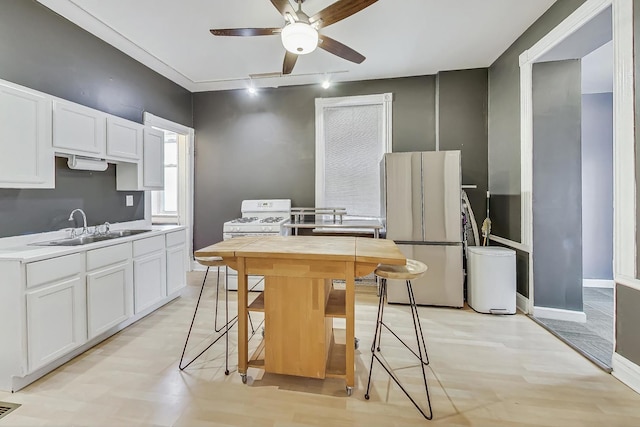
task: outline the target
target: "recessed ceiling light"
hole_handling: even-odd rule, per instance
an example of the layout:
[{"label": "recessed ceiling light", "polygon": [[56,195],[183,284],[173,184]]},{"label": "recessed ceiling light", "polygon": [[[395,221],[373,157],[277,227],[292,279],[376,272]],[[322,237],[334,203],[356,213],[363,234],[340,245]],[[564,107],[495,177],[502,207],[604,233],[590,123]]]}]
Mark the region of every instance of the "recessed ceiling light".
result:
[{"label": "recessed ceiling light", "polygon": [[328,80],[324,80],[322,83],[322,88],[327,89],[331,87],[331,82]]},{"label": "recessed ceiling light", "polygon": [[252,86],[251,86],[247,88],[247,92],[251,95],[255,95],[257,94],[257,90]]}]

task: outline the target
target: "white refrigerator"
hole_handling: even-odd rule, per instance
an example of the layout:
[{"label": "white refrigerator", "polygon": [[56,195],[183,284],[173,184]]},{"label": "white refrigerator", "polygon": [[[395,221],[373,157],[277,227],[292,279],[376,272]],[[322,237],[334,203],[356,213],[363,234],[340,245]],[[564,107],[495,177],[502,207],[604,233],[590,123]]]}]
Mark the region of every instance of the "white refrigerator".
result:
[{"label": "white refrigerator", "polygon": [[[411,281],[417,304],[456,307],[462,307],[464,303],[463,289],[464,285],[461,210],[461,151],[435,151],[428,152],[387,153],[382,160],[383,202],[387,238],[395,241],[406,257],[422,261],[429,268],[423,277]],[[394,303],[409,303],[405,281],[388,280],[388,301]]]}]

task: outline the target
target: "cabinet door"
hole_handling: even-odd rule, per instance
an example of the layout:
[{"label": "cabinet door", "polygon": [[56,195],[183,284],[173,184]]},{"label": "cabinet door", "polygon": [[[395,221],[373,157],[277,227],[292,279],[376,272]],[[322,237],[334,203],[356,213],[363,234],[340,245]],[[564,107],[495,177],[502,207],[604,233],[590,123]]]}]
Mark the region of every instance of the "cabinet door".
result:
[{"label": "cabinet door", "polygon": [[134,275],[134,299],[135,315],[163,299],[166,295],[166,281],[165,258],[164,250],[133,259]]},{"label": "cabinet door", "polygon": [[55,151],[64,154],[76,154],[94,157],[105,157],[106,135],[106,115],[96,110],[76,104],[56,99],[53,103],[53,144]]},{"label": "cabinet door", "polygon": [[167,295],[171,295],[173,293],[186,286],[186,270],[185,266],[186,250],[184,245],[178,246],[167,248],[166,253],[167,284]]},{"label": "cabinet door", "polygon": [[144,133],[143,162],[143,185],[145,190],[162,190],[164,187],[164,136],[163,132],[149,128],[145,128]]},{"label": "cabinet door", "polygon": [[96,271],[87,273],[87,322],[88,338],[90,339],[104,332],[133,315],[133,280],[131,262],[124,262]]},{"label": "cabinet door", "polygon": [[54,188],[54,157],[51,145],[51,99],[45,95],[7,83],[0,83],[0,188]]},{"label": "cabinet door", "polygon": [[78,275],[26,293],[27,311],[27,338],[29,371],[31,372],[62,356],[86,342],[86,318],[85,314],[86,306],[84,282]]},{"label": "cabinet door", "polygon": [[111,158],[122,159],[133,161],[137,161],[141,159],[143,132],[144,126],[140,124],[117,117],[111,116],[107,116],[107,157]]}]

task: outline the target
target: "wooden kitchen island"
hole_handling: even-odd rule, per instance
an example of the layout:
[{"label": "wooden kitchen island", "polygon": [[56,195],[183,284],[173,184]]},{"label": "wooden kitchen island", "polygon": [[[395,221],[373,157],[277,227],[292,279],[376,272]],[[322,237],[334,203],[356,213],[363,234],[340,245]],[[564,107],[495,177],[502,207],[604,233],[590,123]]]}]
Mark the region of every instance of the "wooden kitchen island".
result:
[{"label": "wooden kitchen island", "polygon": [[[360,237],[282,236],[261,236],[230,239],[196,251],[196,257],[221,256],[229,267],[238,270],[238,370],[245,383],[248,367],[256,367],[272,373],[318,378],[344,378],[349,396],[355,383],[354,368],[354,325],[355,277],[369,275],[380,263],[403,265],[407,261],[393,241]],[[264,338],[252,356],[248,357],[248,344],[247,315],[249,311],[265,312]],[[264,292],[249,305],[248,301],[247,278],[248,274],[265,276]],[[346,328],[344,342],[336,342],[333,324],[333,318],[345,318]],[[332,279],[343,279],[346,285],[344,290],[334,288]]]}]

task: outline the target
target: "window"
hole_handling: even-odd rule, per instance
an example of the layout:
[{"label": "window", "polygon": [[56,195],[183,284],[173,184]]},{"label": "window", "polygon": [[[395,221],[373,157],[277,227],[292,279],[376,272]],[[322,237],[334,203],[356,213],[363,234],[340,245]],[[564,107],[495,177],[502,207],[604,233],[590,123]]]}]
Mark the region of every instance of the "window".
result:
[{"label": "window", "polygon": [[178,135],[172,131],[163,130],[165,136],[164,141],[164,191],[152,191],[152,215],[155,217],[178,218]]},{"label": "window", "polygon": [[381,188],[380,165],[384,153],[391,152],[391,110],[392,94],[386,94],[337,98],[326,98],[316,99],[316,207],[346,208],[347,214],[354,216],[381,217]]}]

